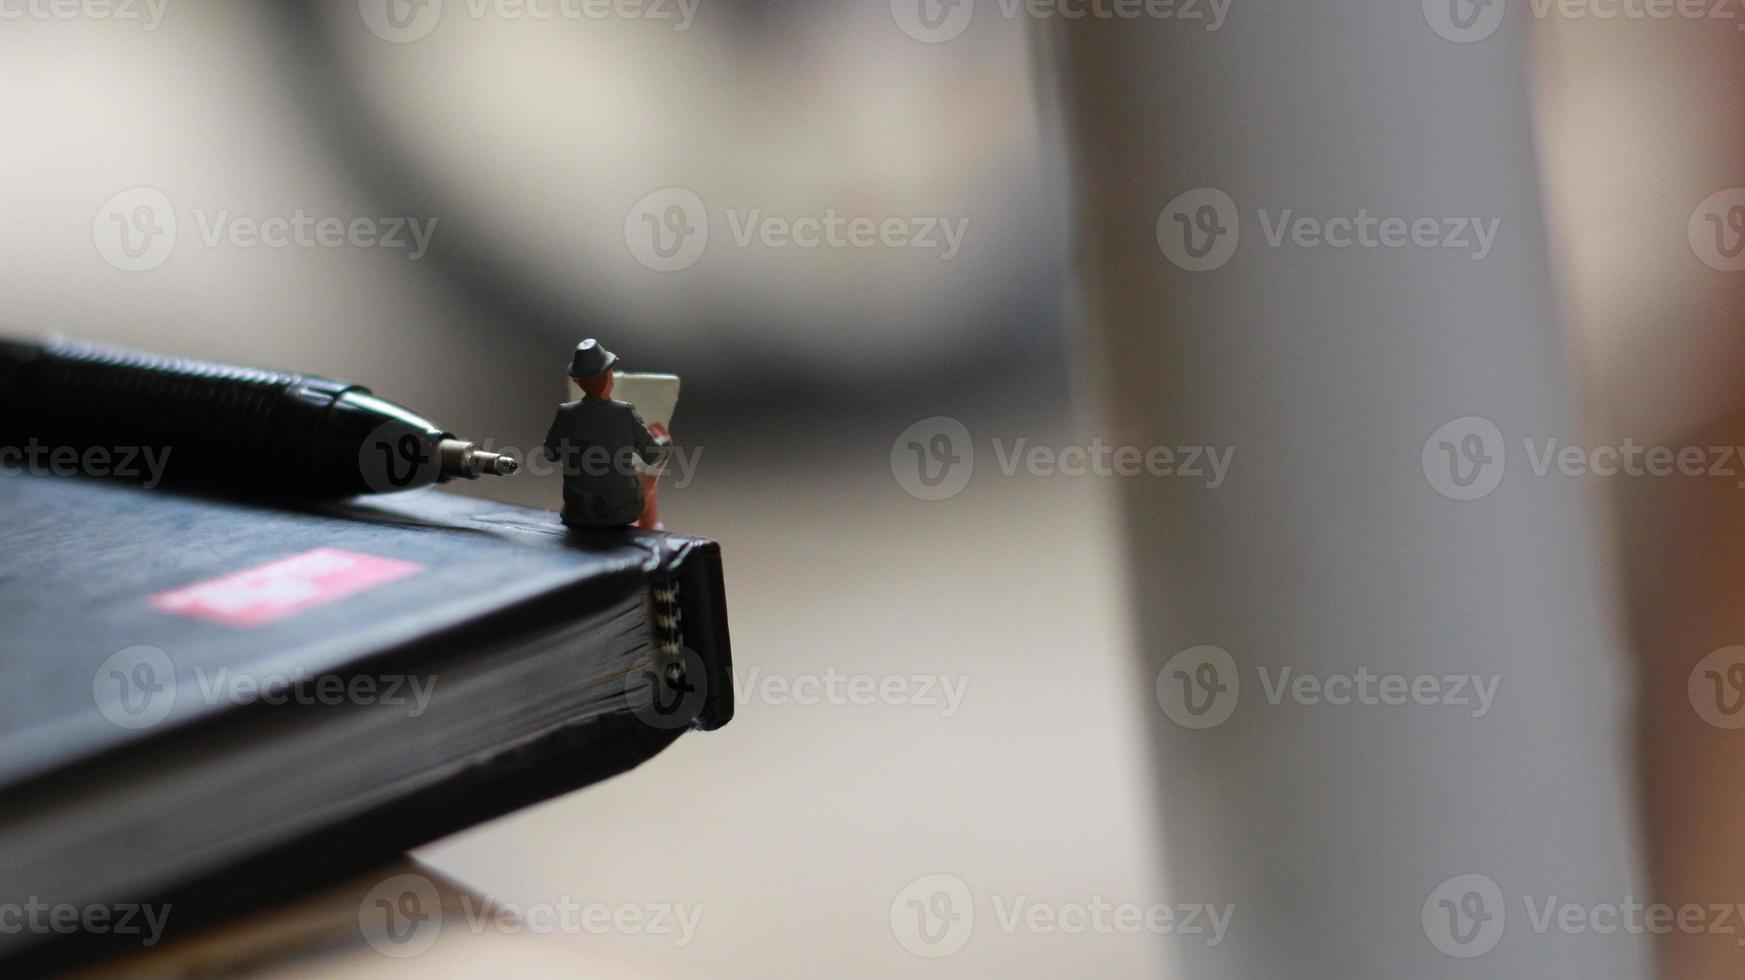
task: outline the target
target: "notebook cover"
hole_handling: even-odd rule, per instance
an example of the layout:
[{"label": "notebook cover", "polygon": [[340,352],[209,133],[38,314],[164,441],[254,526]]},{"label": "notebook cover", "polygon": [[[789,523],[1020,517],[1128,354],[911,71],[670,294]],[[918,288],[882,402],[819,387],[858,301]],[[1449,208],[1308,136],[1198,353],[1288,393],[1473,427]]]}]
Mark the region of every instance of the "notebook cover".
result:
[{"label": "notebook cover", "polygon": [[[161,719],[140,730],[124,727],[105,714],[100,682],[103,665],[121,652],[146,647],[167,657],[176,685],[187,685],[196,668],[229,667],[266,673],[281,664],[313,672],[389,674],[398,669],[434,670],[526,632],[577,622],[655,584],[681,582],[685,647],[698,653],[706,669],[698,729],[718,728],[732,717],[731,661],[718,545],[700,537],[628,529],[576,532],[563,526],[554,513],[433,492],[322,505],[199,497],[113,481],[10,475],[0,481],[0,701],[0,815],[60,779],[99,778],[106,766],[141,764],[201,743],[227,726],[251,723],[266,706],[178,696]],[[660,751],[681,733],[622,715],[557,732],[438,784],[174,889],[177,931],[388,859],[402,850],[631,768]]]},{"label": "notebook cover", "polygon": [[[184,683],[196,669],[249,664],[267,674],[274,663],[333,673],[408,645],[430,641],[420,663],[453,653],[453,643],[436,641],[491,613],[561,592],[567,596],[561,607],[542,612],[556,622],[605,607],[650,581],[713,565],[711,608],[691,625],[706,626],[710,663],[717,668],[729,661],[724,606],[719,600],[719,548],[703,538],[630,529],[577,533],[549,512],[464,498],[441,492],[300,510],[146,489],[115,481],[25,476],[0,478],[0,637],[0,790],[139,740],[140,734],[113,723],[93,700],[94,678],[105,661],[122,651],[143,647],[163,651]],[[320,552],[343,553],[379,582],[294,574],[289,585],[326,592],[301,609],[282,603],[224,618],[185,593],[232,576]],[[168,715],[144,736],[156,737],[239,708],[176,697]],[[731,698],[714,698],[701,727],[716,727],[731,716]]]}]

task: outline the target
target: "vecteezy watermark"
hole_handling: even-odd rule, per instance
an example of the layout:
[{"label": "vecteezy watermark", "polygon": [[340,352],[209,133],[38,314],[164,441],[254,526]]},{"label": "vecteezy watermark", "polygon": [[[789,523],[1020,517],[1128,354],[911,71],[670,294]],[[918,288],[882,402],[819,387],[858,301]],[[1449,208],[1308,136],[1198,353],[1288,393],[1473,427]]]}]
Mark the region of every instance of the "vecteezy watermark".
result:
[{"label": "vecteezy watermark", "polygon": [[[1571,20],[1627,21],[1706,20],[1731,23],[1735,30],[1745,30],[1745,11],[1738,0],[1528,0],[1526,8],[1533,18],[1541,21],[1554,19]],[[1484,40],[1494,34],[1506,19],[1508,0],[1422,0],[1425,19],[1438,36],[1456,43],[1471,43]]]},{"label": "vecteezy watermark", "polygon": [[[1037,935],[1094,936],[1151,934],[1184,937],[1216,947],[1226,939],[1235,911],[1235,904],[1109,902],[1101,896],[1061,902],[1039,900],[1025,894],[1005,895],[989,895],[996,926],[1005,936],[1023,932]],[[937,873],[918,877],[898,891],[888,908],[892,934],[903,949],[918,957],[936,959],[952,956],[964,949],[973,938],[977,917],[974,897],[967,883],[956,875]]]},{"label": "vecteezy watermark", "polygon": [[1446,955],[1458,958],[1477,957],[1494,949],[1503,936],[1506,923],[1506,908],[1501,888],[1489,877],[1478,874],[1464,874],[1450,878],[1434,888],[1424,901],[1421,911],[1421,923],[1426,936],[1435,947]]},{"label": "vecteezy watermark", "polygon": [[[1525,436],[1521,442],[1530,472],[1537,477],[1664,478],[1675,477],[1728,479],[1745,489],[1745,446],[1677,446],[1642,444],[1629,437],[1614,445],[1582,446],[1554,436]],[[1509,464],[1504,435],[1494,421],[1472,415],[1444,423],[1431,434],[1422,447],[1421,464],[1426,480],[1442,496],[1459,501],[1477,500],[1492,494],[1501,484]]]},{"label": "vecteezy watermark", "polygon": [[[1263,665],[1254,668],[1264,700],[1275,708],[1287,702],[1304,707],[1436,707],[1463,710],[1476,719],[1483,719],[1493,707],[1500,684],[1500,675],[1406,674],[1375,671],[1365,665],[1350,673],[1320,674],[1301,672],[1290,666],[1274,669]],[[1155,697],[1166,716],[1185,729],[1202,730],[1218,727],[1233,715],[1241,698],[1242,682],[1235,658],[1221,647],[1202,645],[1178,652],[1159,670],[1155,683]]]},{"label": "vecteezy watermark", "polygon": [[1735,730],[1745,727],[1745,646],[1734,645],[1714,650],[1696,663],[1687,678],[1687,696],[1694,711],[1704,722],[1718,729]]},{"label": "vecteezy watermark", "polygon": [[[952,719],[963,709],[970,678],[966,675],[849,672],[830,666],[821,671],[794,673],[735,667],[729,679],[736,704],[784,708],[917,708],[937,712],[941,718]],[[627,697],[634,713],[649,725],[666,730],[691,726],[701,714],[708,699],[710,678],[705,661],[692,649],[682,646],[663,661],[627,675],[625,683]]]},{"label": "vecteezy watermark", "polygon": [[[299,207],[284,215],[237,216],[228,208],[195,208],[192,214],[204,248],[331,249],[347,247],[406,251],[409,261],[422,260],[430,246],[439,219],[395,216],[369,217],[316,216]],[[100,256],[113,267],[124,272],[146,272],[160,267],[170,259],[178,242],[181,225],[175,205],[163,191],[148,187],[135,187],[112,196],[99,207],[92,223],[93,241]]]},{"label": "vecteezy watermark", "polygon": [[890,925],[894,936],[902,947],[917,956],[932,959],[948,957],[962,950],[972,938],[975,922],[975,902],[967,883],[953,875],[940,873],[921,876],[902,888],[894,897],[889,908]]},{"label": "vecteezy watermark", "polygon": [[386,674],[345,676],[301,669],[260,672],[241,671],[227,666],[212,669],[198,665],[192,673],[193,685],[178,684],[175,666],[165,651],[151,646],[133,646],[112,654],[97,668],[92,681],[93,697],[101,714],[113,724],[131,730],[148,729],[165,721],[180,698],[192,698],[205,705],[290,704],[336,706],[345,704],[402,709],[409,718],[419,718],[427,711],[437,683],[434,675]]},{"label": "vecteezy watermark", "polygon": [[[833,208],[797,217],[772,215],[759,208],[729,208],[721,217],[734,247],[779,250],[853,250],[892,249],[934,254],[942,261],[955,260],[965,243],[971,222],[968,217],[848,215]],[[638,263],[656,272],[675,272],[690,268],[702,258],[711,240],[712,219],[707,205],[697,193],[685,188],[673,187],[656,191],[639,200],[628,212],[623,229],[627,248]]]},{"label": "vecteezy watermark", "polygon": [[1212,729],[1228,720],[1235,710],[1240,698],[1240,673],[1233,657],[1224,649],[1208,644],[1181,651],[1171,658],[1159,672],[1155,684],[1155,695],[1166,716],[1182,727],[1194,730]]},{"label": "vecteezy watermark", "polygon": [[[661,487],[683,492],[696,479],[705,446],[684,444],[662,446],[654,463],[648,463],[630,446],[616,449],[595,445],[578,447],[554,446],[555,454],[548,454],[544,445],[528,450],[483,439],[478,449],[507,456],[517,461],[518,471],[537,477],[569,475],[591,477],[659,474]],[[389,423],[376,430],[363,442],[358,455],[359,474],[374,493],[405,495],[401,499],[411,499],[435,489],[443,463],[433,443],[406,433],[400,423]]]},{"label": "vecteezy watermark", "polygon": [[[980,0],[981,7],[1009,20],[1021,18],[1043,22],[1055,20],[1140,20],[1169,21],[1213,33],[1223,27],[1234,0]],[[945,43],[959,37],[970,25],[976,12],[977,0],[890,0],[893,19],[900,29],[911,38],[929,44]]]},{"label": "vecteezy watermark", "polygon": [[1507,0],[1421,0],[1425,19],[1435,33],[1443,39],[1458,43],[1470,43],[1483,40],[1495,33],[1505,19],[1507,11]]},{"label": "vecteezy watermark", "polygon": [[1703,263],[1718,271],[1737,272],[1745,269],[1745,188],[1735,187],[1717,191],[1700,202],[1690,215],[1687,225],[1687,236],[1692,250]]},{"label": "vecteezy watermark", "polygon": [[136,24],[142,32],[154,32],[161,24],[170,0],[0,0],[0,21],[61,21],[84,20]]},{"label": "vecteezy watermark", "polygon": [[446,10],[460,10],[473,21],[489,20],[583,23],[609,21],[645,22],[683,33],[692,26],[702,0],[461,0],[358,0],[363,23],[379,38],[394,43],[409,43],[428,37],[440,23]]},{"label": "vecteezy watermark", "polygon": [[919,499],[933,501],[949,499],[961,493],[967,486],[973,473],[975,452],[972,439],[966,426],[957,419],[939,416],[916,422],[900,434],[893,443],[890,456],[891,471],[897,483],[906,492]]},{"label": "vecteezy watermark", "polygon": [[1437,492],[1451,500],[1468,501],[1486,497],[1500,485],[1506,465],[1506,447],[1500,429],[1490,420],[1475,415],[1450,421],[1437,428],[1425,441],[1421,454],[1421,466],[1426,479]]},{"label": "vecteezy watermark", "polygon": [[223,667],[211,670],[202,665],[194,669],[195,690],[203,703],[245,706],[256,702],[271,705],[336,706],[346,704],[401,709],[408,718],[420,718],[428,709],[438,681],[434,675],[402,674],[356,675],[344,676],[298,668],[285,671],[249,672]]},{"label": "vecteezy watermark", "polygon": [[143,479],[142,486],[148,489],[156,488],[161,482],[171,454],[171,447],[85,447],[81,449],[65,446],[49,447],[32,438],[22,446],[0,446],[0,475],[36,475],[114,477],[126,479]]},{"label": "vecteezy watermark", "polygon": [[953,718],[962,707],[969,683],[968,675],[920,674],[882,674],[843,672],[831,666],[820,672],[793,673],[766,672],[760,667],[745,669],[735,668],[733,675],[736,700],[740,704],[758,704],[776,707],[911,707],[937,709],[941,718]]},{"label": "vecteezy watermark", "polygon": [[[1673,934],[1734,936],[1739,945],[1745,946],[1745,903],[1645,902],[1632,895],[1596,902],[1574,902],[1558,894],[1518,895],[1528,931],[1537,936],[1611,936],[1615,935],[1660,936]],[[1453,958],[1474,958],[1493,951],[1504,937],[1509,919],[1505,894],[1494,878],[1481,874],[1463,874],[1450,878],[1433,889],[1423,904],[1421,915],[1425,935],[1437,949]]]},{"label": "vecteezy watermark", "polygon": [[[1273,209],[1259,208],[1255,213],[1264,246],[1271,249],[1425,249],[1463,253],[1473,261],[1482,261],[1491,254],[1500,232],[1501,218],[1408,216],[1377,214],[1360,207],[1352,213],[1327,216],[1300,214],[1293,208]],[[1216,188],[1206,187],[1188,191],[1173,198],[1160,212],[1156,225],[1156,240],[1168,261],[1187,272],[1208,272],[1222,267],[1235,256],[1242,237],[1241,216],[1233,197]]]},{"label": "vecteezy watermark", "polygon": [[158,268],[166,262],[173,252],[178,235],[177,215],[173,203],[162,191],[149,187],[135,187],[118,193],[104,202],[93,218],[92,238],[99,255],[112,266],[122,271],[140,272]]},{"label": "vecteezy watermark", "polygon": [[440,894],[432,881],[423,875],[407,873],[391,877],[372,887],[359,903],[357,918],[361,935],[372,948],[386,956],[397,958],[411,958],[427,952],[440,938],[445,914]]},{"label": "vecteezy watermark", "polygon": [[131,903],[113,904],[46,903],[33,895],[24,902],[0,902],[0,934],[45,936],[81,934],[136,937],[143,948],[159,944],[173,906]]},{"label": "vecteezy watermark", "polygon": [[693,649],[681,646],[677,649],[663,651],[661,658],[649,666],[626,673],[624,685],[627,699],[635,716],[650,727],[667,731],[691,727],[703,713],[709,698],[709,673],[703,657]]},{"label": "vecteezy watermark", "polygon": [[120,650],[106,658],[93,675],[92,685],[93,699],[103,717],[119,727],[132,730],[146,729],[161,723],[173,708],[176,697],[176,670],[168,655],[159,648],[141,645]]},{"label": "vecteezy watermark", "polygon": [[[1159,446],[1145,447],[1113,445],[1096,436],[1086,444],[1059,446],[1033,443],[1027,438],[1005,439],[993,436],[989,443],[1002,476],[1135,478],[1144,477],[1180,479],[1202,482],[1207,489],[1219,489],[1229,476],[1236,447],[1186,446]],[[937,416],[914,423],[897,436],[890,449],[890,470],[901,489],[918,499],[934,501],[953,498],[966,488],[975,468],[976,448],[967,426],[955,418]]]},{"label": "vecteezy watermark", "polygon": [[371,889],[360,902],[357,917],[361,935],[374,950],[394,958],[411,958],[430,951],[445,930],[459,929],[476,936],[491,932],[507,935],[604,935],[611,934],[655,937],[681,948],[690,944],[697,934],[704,908],[700,903],[625,903],[583,902],[565,894],[554,901],[519,903],[462,892],[446,907],[434,882],[422,874],[406,873],[388,878]]},{"label": "vecteezy watermark", "polygon": [[[548,455],[542,447],[525,453],[513,447],[495,448],[495,442],[481,444],[489,451],[503,453],[519,460],[530,475],[545,476],[568,474],[589,476],[632,475],[644,472],[648,466],[632,449],[611,450],[601,446],[590,446],[560,453],[556,459]],[[705,447],[700,445],[674,445],[663,448],[658,466],[662,467],[661,486],[681,490],[688,488],[696,477]]]}]

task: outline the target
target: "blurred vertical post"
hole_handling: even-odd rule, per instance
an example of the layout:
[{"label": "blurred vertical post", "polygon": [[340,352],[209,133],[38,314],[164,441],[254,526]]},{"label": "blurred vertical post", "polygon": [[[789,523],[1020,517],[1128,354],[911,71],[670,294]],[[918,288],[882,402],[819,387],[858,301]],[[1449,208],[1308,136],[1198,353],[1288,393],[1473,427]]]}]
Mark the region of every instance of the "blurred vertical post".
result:
[{"label": "blurred vertical post", "polygon": [[1521,440],[1578,437],[1554,303],[1528,105],[1525,4],[1354,0],[1338,4],[1234,3],[1220,27],[1178,16],[1090,16],[1060,23],[1060,73],[1075,156],[1091,354],[1116,445],[1235,449],[1224,483],[1150,475],[1121,480],[1145,692],[1153,692],[1159,811],[1175,901],[1237,906],[1226,941],[1214,947],[1181,935],[1169,939],[1188,977],[1644,976],[1649,962],[1642,926],[1605,929],[1609,912],[1642,901],[1627,737],[1631,705],[1590,503],[1578,482],[1537,471]]},{"label": "blurred vertical post", "polygon": [[[1615,507],[1632,645],[1640,657],[1643,784],[1650,854],[1659,900],[1678,906],[1728,908],[1745,893],[1745,714],[1738,663],[1745,662],[1745,553],[1737,545],[1745,531],[1745,487],[1732,460],[1745,439],[1745,263],[1738,262],[1736,208],[1745,196],[1745,137],[1737,122],[1745,113],[1745,52],[1739,23],[1723,11],[1697,7],[1680,17],[1555,19],[1538,37],[1544,65],[1544,139],[1549,171],[1567,176],[1546,188],[1594,404],[1596,439],[1606,445],[1633,444],[1694,453],[1706,462],[1672,472],[1620,474],[1601,480]],[[1672,930],[1661,947],[1662,975],[1688,980],[1745,976],[1745,929]]]}]

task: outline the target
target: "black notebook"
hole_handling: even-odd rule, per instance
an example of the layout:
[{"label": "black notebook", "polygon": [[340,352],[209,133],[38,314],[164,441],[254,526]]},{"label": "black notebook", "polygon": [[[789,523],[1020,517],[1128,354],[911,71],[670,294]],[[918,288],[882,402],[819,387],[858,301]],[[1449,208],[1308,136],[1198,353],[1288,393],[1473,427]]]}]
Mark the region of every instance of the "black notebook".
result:
[{"label": "black notebook", "polygon": [[[275,506],[149,490],[120,482],[31,476],[0,476],[0,871],[0,903],[93,906],[167,902],[170,931],[381,861],[406,848],[639,765],[689,729],[715,729],[733,715],[729,646],[718,545],[700,538],[630,529],[572,533],[552,513],[434,493],[329,505]],[[0,929],[0,967],[85,945],[124,947],[142,940],[110,927]]]}]

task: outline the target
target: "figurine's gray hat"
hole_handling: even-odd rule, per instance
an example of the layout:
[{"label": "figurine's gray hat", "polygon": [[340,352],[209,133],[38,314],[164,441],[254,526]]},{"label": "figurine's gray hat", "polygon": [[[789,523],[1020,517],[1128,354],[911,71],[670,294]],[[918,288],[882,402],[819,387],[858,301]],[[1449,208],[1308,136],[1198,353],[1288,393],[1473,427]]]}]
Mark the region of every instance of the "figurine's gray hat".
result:
[{"label": "figurine's gray hat", "polygon": [[617,356],[608,351],[591,338],[582,342],[577,346],[568,375],[574,378],[586,378],[595,376],[610,370],[618,360]]}]

